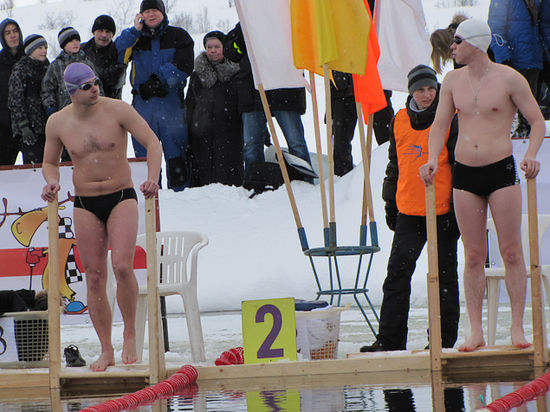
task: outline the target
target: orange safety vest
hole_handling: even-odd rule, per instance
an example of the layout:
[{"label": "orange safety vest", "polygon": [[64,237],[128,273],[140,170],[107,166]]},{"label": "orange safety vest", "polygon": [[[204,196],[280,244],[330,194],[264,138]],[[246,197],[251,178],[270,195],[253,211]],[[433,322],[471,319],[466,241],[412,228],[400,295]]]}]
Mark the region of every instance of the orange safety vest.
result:
[{"label": "orange safety vest", "polygon": [[[414,130],[410,124],[410,120],[406,109],[401,109],[394,118],[394,132],[398,164],[398,177],[396,199],[398,210],[403,214],[415,216],[426,216],[425,189],[419,173],[419,168],[428,161],[428,139],[430,128],[423,130]],[[438,170],[435,177],[436,203],[436,214],[441,215],[449,212],[451,195],[451,166],[449,162],[447,147],[445,143],[438,160]],[[448,140],[450,127],[449,128],[445,142]]]}]

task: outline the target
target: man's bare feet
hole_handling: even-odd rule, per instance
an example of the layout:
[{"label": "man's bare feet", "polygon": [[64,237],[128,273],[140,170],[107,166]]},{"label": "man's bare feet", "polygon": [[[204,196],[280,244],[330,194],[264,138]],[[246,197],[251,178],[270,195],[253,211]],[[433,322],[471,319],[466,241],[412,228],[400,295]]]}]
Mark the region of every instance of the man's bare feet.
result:
[{"label": "man's bare feet", "polygon": [[95,372],[99,372],[104,371],[106,370],[108,366],[112,366],[115,365],[114,354],[113,350],[109,352],[103,352],[98,359],[94,362],[90,364],[90,369]]},{"label": "man's bare feet", "polygon": [[123,343],[122,358],[122,362],[126,365],[132,364],[137,362],[137,351],[136,347],[135,338],[125,338]]},{"label": "man's bare feet", "polygon": [[484,347],[486,344],[484,339],[483,336],[475,336],[472,334],[463,344],[459,346],[458,351],[461,352],[471,352],[481,347]]},{"label": "man's bare feet", "polygon": [[524,333],[523,328],[512,328],[511,331],[511,335],[512,345],[517,348],[524,349],[522,348],[527,348],[531,346],[531,343],[527,341],[524,335]]}]

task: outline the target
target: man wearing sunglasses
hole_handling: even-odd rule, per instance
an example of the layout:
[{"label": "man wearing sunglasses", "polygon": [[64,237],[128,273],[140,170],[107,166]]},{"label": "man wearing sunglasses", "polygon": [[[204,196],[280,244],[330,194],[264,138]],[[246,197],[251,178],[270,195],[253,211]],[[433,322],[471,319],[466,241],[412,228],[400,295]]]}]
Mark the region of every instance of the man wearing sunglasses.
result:
[{"label": "man wearing sunglasses", "polygon": [[99,81],[90,67],[82,63],[73,63],[68,66],[64,73],[64,81],[72,103],[49,117],[46,126],[46,140],[42,170],[46,182],[42,194],[42,200],[52,201],[60,190],[59,179],[59,159],[63,146],[68,150],[74,165],[73,180],[75,190],[74,219],[76,238],[80,257],[86,273],[88,310],[101,345],[101,356],[89,366],[94,371],[103,371],[115,362],[111,336],[112,316],[106,294],[107,264],[107,253],[110,245],[114,272],[118,284],[117,299],[124,323],[122,358],[124,364],[134,363],[137,359],[135,339],[135,317],[138,287],[133,270],[133,262],[138,223],[137,197],[131,177],[131,172],[127,159],[127,133],[131,133],[147,150],[148,178],[139,188],[147,199],[157,194],[162,150],[159,140],[143,118],[128,104],[120,100],[99,96]]},{"label": "man wearing sunglasses", "polygon": [[459,133],[456,147],[452,182],[455,211],[463,241],[465,253],[464,288],[471,330],[466,342],[459,347],[459,351],[472,351],[485,345],[481,320],[482,304],[485,288],[484,266],[487,255],[486,230],[488,206],[496,225],[499,247],[506,272],[506,286],[510,298],[512,315],[511,332],[511,342],[517,349],[531,346],[524,336],[523,323],[526,289],[526,274],[520,235],[520,226],[522,209],[521,194],[510,137],[510,131],[516,111],[520,110],[531,126],[528,147],[519,166],[527,179],[535,178],[540,168],[536,155],[544,137],[545,125],[541,112],[525,78],[515,70],[507,66],[491,62],[486,52],[491,40],[491,32],[489,26],[481,20],[469,19],[458,25],[454,42],[451,47],[453,59],[466,66],[452,71],[444,78],[435,119],[430,132],[428,162],[420,168],[420,175],[426,185],[431,184],[438,169],[437,160],[444,144],[446,133],[454,115],[458,113]]}]

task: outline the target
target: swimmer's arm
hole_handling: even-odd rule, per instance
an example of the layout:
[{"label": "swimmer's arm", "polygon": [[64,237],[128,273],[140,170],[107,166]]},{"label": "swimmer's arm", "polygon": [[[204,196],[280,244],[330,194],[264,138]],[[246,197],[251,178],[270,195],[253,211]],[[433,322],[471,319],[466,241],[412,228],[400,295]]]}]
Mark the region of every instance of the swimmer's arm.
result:
[{"label": "swimmer's arm", "polygon": [[55,199],[55,195],[60,190],[59,181],[59,161],[63,147],[62,143],[57,132],[56,120],[58,116],[55,114],[48,119],[46,126],[46,138],[42,166],[42,173],[46,183],[43,189],[42,198],[47,201],[51,201]]},{"label": "swimmer's arm", "polygon": [[159,140],[148,124],[137,112],[133,107],[124,102],[120,102],[121,108],[121,126],[125,129],[147,150],[148,180],[156,183],[159,179],[160,173],[162,154],[162,148]]},{"label": "swimmer's arm", "polygon": [[456,111],[452,96],[452,92],[450,84],[453,78],[449,79],[452,74],[452,71],[444,79],[440,91],[439,100],[434,121],[430,129],[428,147],[429,152],[428,163],[437,165],[438,159],[446,140],[448,130]]}]

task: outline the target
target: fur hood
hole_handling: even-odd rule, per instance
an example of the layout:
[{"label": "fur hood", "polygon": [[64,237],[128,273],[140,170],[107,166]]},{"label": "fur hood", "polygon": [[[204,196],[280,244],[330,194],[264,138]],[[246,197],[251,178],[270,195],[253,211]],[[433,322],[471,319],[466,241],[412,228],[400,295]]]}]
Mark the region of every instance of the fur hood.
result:
[{"label": "fur hood", "polygon": [[220,63],[213,63],[208,60],[206,52],[202,52],[195,60],[195,72],[204,87],[209,88],[213,87],[217,81],[224,83],[230,80],[239,70],[239,64],[230,61],[225,58]]}]

